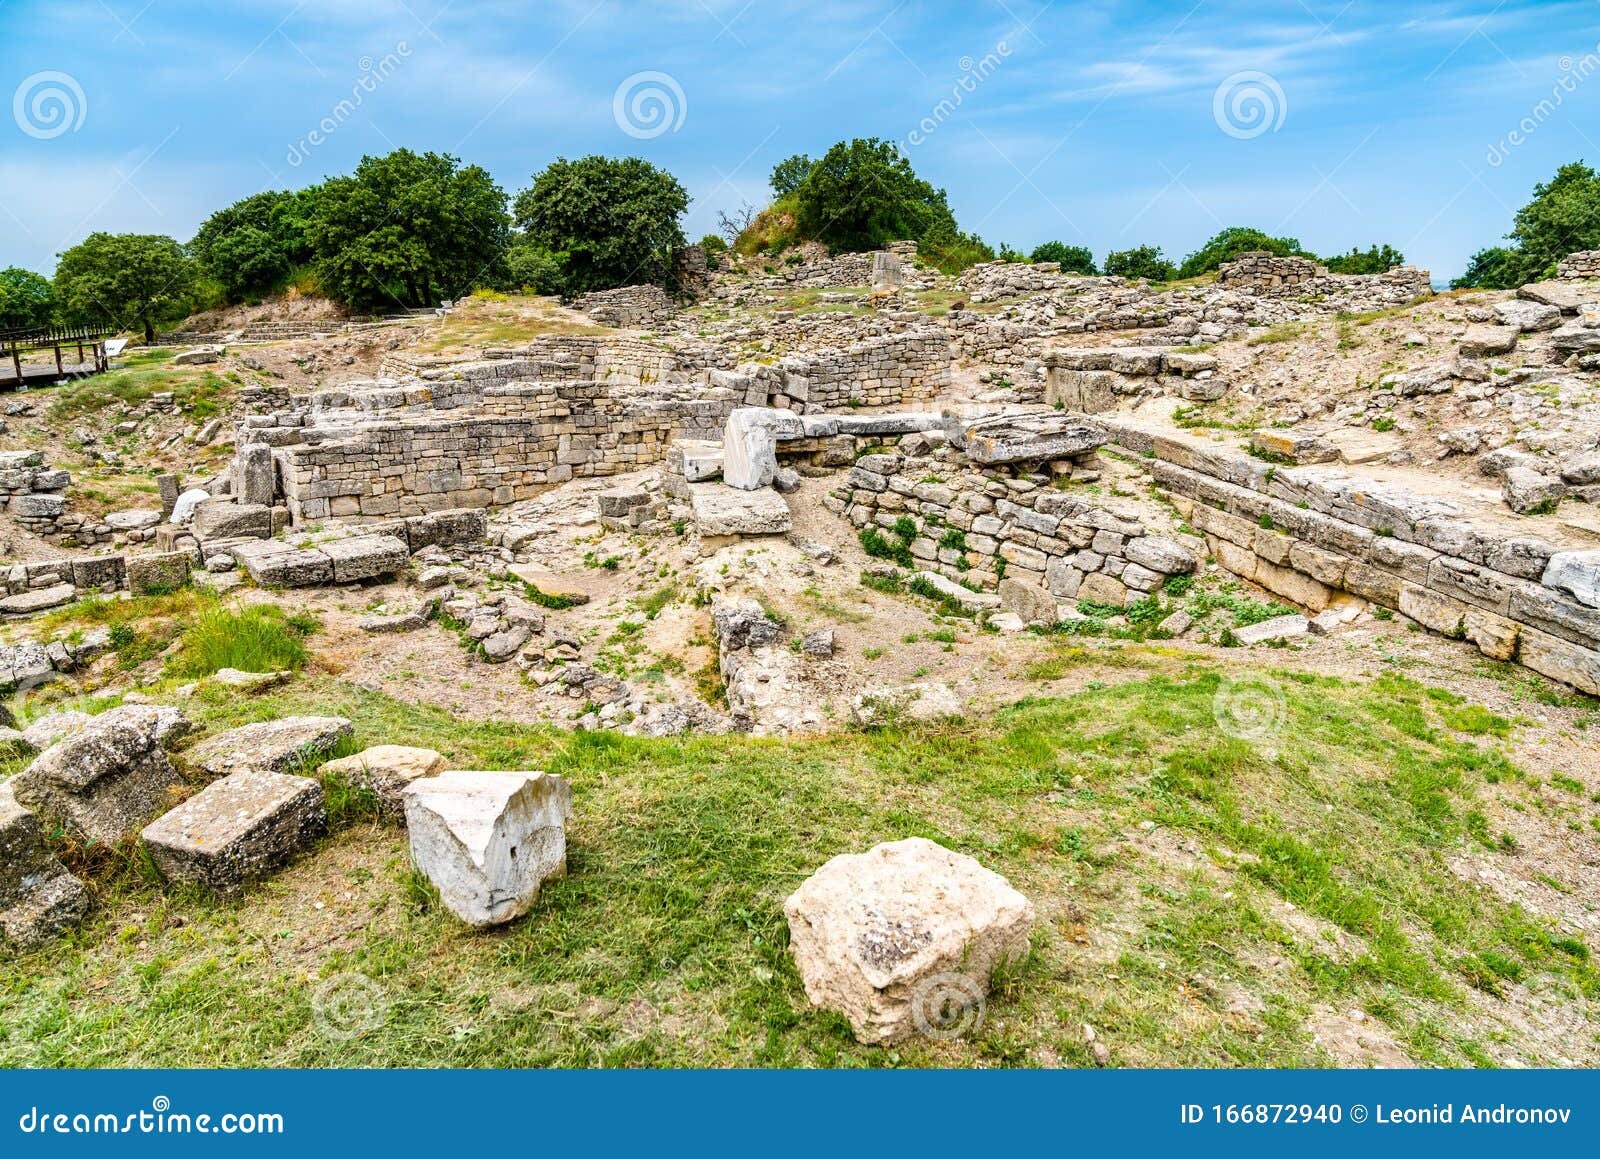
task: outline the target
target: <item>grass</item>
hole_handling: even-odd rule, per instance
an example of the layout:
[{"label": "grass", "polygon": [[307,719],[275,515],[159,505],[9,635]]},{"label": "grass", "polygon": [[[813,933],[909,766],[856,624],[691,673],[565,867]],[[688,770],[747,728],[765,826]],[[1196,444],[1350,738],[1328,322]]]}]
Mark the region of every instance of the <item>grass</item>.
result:
[{"label": "grass", "polygon": [[208,418],[220,413],[222,400],[237,389],[237,384],[207,368],[172,366],[169,362],[177,350],[153,348],[132,350],[121,360],[121,367],[105,374],[84,379],[52,391],[48,416],[55,420],[68,421],[118,406],[134,406],[147,401],[154,393],[171,392],[177,405],[196,418]]},{"label": "grass", "polygon": [[192,679],[204,678],[226,667],[252,673],[301,669],[309,657],[303,640],[315,624],[292,620],[276,605],[255,604],[237,608],[218,606],[206,608],[182,633],[180,647],[167,666],[170,675]]},{"label": "grass", "polygon": [[[1472,1065],[1506,1055],[1502,1023],[1468,998],[1536,987],[1540,1002],[1573,1005],[1600,995],[1600,979],[1581,940],[1450,871],[1451,857],[1516,857],[1515,846],[1484,850],[1484,809],[1529,790],[1493,738],[1460,738],[1440,714],[1463,707],[1397,677],[1364,682],[1259,671],[1282,692],[1276,728],[1252,743],[1218,725],[1221,674],[1203,667],[1152,675],[1129,648],[1127,680],[1055,700],[1032,699],[945,727],[846,733],[781,740],[718,736],[656,740],[465,720],[320,676],[301,677],[275,699],[198,698],[189,710],[208,731],[290,712],[340,713],[356,721],[358,742],[429,745],[457,768],[544,768],[574,781],[568,877],[548,883],[529,917],[489,934],[464,931],[409,869],[403,831],[378,825],[357,803],[340,805],[336,831],[319,851],[238,902],[158,889],[135,856],[103,862],[91,877],[98,904],[86,928],[0,973],[0,1066],[964,1066],[1091,1065],[1082,1025],[1093,1025],[1116,1065],[1268,1067],[1329,1064],[1308,1025],[1317,1009],[1363,1010],[1423,1065]],[[912,835],[930,837],[1004,874],[1037,905],[1032,957],[992,995],[982,1027],[968,1038],[883,1049],[858,1046],[839,1017],[809,1008],[788,952],[782,900],[829,856]],[[319,985],[349,972],[372,978],[381,997],[369,1027],[348,1042],[321,1034],[312,1007]]]}]

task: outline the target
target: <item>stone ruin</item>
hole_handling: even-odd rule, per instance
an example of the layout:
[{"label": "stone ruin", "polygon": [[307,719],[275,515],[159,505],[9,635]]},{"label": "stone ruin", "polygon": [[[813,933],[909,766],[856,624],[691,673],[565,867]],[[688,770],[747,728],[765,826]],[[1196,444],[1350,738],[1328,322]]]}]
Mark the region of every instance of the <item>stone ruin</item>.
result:
[{"label": "stone ruin", "polygon": [[1600,250],[1590,250],[1572,253],[1560,261],[1557,267],[1557,277],[1562,280],[1576,281],[1600,279]]},{"label": "stone ruin", "polygon": [[1387,305],[1402,305],[1433,293],[1429,273],[1411,266],[1400,266],[1378,275],[1351,275],[1333,274],[1317,261],[1256,251],[1243,254],[1231,261],[1222,263],[1217,272],[1217,284],[1222,287],[1275,296],[1297,296],[1326,295],[1339,300],[1354,294],[1375,303],[1364,308],[1371,309]]}]

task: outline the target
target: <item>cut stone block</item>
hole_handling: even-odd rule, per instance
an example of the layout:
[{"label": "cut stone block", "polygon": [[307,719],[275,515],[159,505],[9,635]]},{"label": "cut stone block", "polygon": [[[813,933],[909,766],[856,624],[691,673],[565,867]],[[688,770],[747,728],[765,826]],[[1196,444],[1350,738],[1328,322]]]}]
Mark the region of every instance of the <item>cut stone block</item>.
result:
[{"label": "cut stone block", "polygon": [[942,597],[955,601],[966,611],[975,613],[999,608],[1001,603],[1000,596],[994,593],[973,591],[937,572],[924,571],[913,574],[910,582],[918,582],[938,592]]},{"label": "cut stone block", "polygon": [[192,558],[188,552],[175,551],[156,554],[130,555],[126,561],[126,572],[129,589],[135,594],[152,594],[170,591],[188,583]]},{"label": "cut stone block", "polygon": [[285,773],[301,768],[306,762],[331,751],[340,743],[353,735],[353,723],[346,718],[334,717],[294,716],[246,725],[206,739],[189,750],[187,757],[190,764],[214,775],[221,776],[246,767],[262,771]]},{"label": "cut stone block", "polygon": [[404,805],[413,861],[420,872],[438,889],[443,903],[465,923],[477,927],[504,923],[529,912],[545,880],[566,873],[566,823],[572,812],[571,784],[564,778],[541,772],[491,772],[455,770],[413,782],[404,792]]},{"label": "cut stone block", "polygon": [[1567,592],[1580,603],[1593,608],[1600,608],[1600,550],[1558,552],[1552,555],[1542,578],[1543,586]]},{"label": "cut stone block", "polygon": [[1515,347],[1520,331],[1519,327],[1512,325],[1495,326],[1487,325],[1477,325],[1469,327],[1460,344],[1461,355],[1471,358],[1479,358],[1510,353]]},{"label": "cut stone block", "polygon": [[232,892],[246,883],[266,877],[327,830],[322,786],[307,778],[244,768],[214,783],[146,827],[141,835],[161,873],[169,880],[201,883],[221,892]]},{"label": "cut stone block", "polygon": [[60,739],[9,783],[18,802],[43,816],[69,822],[94,841],[116,843],[171,806],[183,780],[160,746],[162,741],[189,725],[176,709],[126,705],[91,718],[81,729]]},{"label": "cut stone block", "polygon": [[68,603],[76,597],[76,588],[69,582],[0,598],[0,614],[19,615],[29,614]]},{"label": "cut stone block", "polygon": [[406,543],[392,535],[362,535],[332,541],[318,545],[320,550],[332,561],[333,582],[344,583],[392,574],[406,566],[409,559],[409,551]]},{"label": "cut stone block", "polygon": [[324,585],[334,581],[333,561],[322,550],[300,550],[274,539],[236,544],[229,550],[236,562],[261,586],[290,588]]},{"label": "cut stone block", "polygon": [[690,506],[695,523],[701,537],[714,539],[726,537],[787,534],[792,528],[792,515],[784,497],[773,490],[741,491],[716,483],[698,483],[690,486]]},{"label": "cut stone block", "polygon": [[271,510],[267,505],[238,502],[231,498],[211,498],[200,502],[195,508],[190,526],[194,534],[202,540],[244,538],[267,539],[273,532]]},{"label": "cut stone block", "polygon": [[378,745],[357,754],[327,762],[320,770],[323,774],[339,776],[354,787],[367,789],[375,795],[386,815],[404,816],[403,791],[412,782],[444,772],[446,767],[445,758],[435,750],[397,745]]},{"label": "cut stone block", "polygon": [[1109,440],[1105,429],[1081,417],[1059,411],[1023,414],[992,416],[969,420],[953,414],[947,415],[945,430],[952,444],[964,450],[972,461],[984,465],[1074,458],[1093,451]]},{"label": "cut stone block", "polygon": [[1272,640],[1285,639],[1306,635],[1310,632],[1310,622],[1306,616],[1299,614],[1291,614],[1273,618],[1259,623],[1238,628],[1233,630],[1234,637],[1243,645],[1252,645]]},{"label": "cut stone block", "polygon": [[36,947],[81,923],[89,904],[87,888],[47,849],[37,815],[17,802],[9,786],[0,784],[0,942],[22,950]]},{"label": "cut stone block", "polygon": [[798,416],[791,412],[759,407],[735,408],[730,414],[724,432],[722,476],[727,486],[742,490],[755,490],[769,486],[777,469],[776,446],[778,440],[803,437],[803,427]]},{"label": "cut stone block", "polygon": [[998,595],[1003,607],[1016,614],[1027,624],[1038,623],[1053,625],[1057,622],[1058,614],[1055,596],[1039,584],[1008,578],[999,581]]},{"label": "cut stone block", "polygon": [[920,837],[876,846],[865,854],[834,856],[784,902],[793,953],[810,1002],[847,1017],[859,1042],[893,1044],[920,1032],[938,1037],[946,1028],[952,1010],[982,1006],[996,968],[1026,957],[1034,906],[1004,879],[972,859]]},{"label": "cut stone block", "polygon": [[278,686],[288,681],[293,676],[292,672],[285,670],[277,670],[263,673],[259,672],[248,672],[231,668],[223,668],[214,673],[210,678],[211,683],[249,694],[259,693]]},{"label": "cut stone block", "polygon": [[234,465],[234,491],[242,503],[270,507],[274,500],[276,491],[276,469],[271,447],[265,444],[251,444],[239,449]]}]

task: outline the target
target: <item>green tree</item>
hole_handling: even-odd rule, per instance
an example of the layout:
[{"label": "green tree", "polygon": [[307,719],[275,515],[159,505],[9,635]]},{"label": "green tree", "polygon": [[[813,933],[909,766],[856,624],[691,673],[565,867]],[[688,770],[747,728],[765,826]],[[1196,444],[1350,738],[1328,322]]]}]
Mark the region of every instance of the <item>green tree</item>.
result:
[{"label": "green tree", "polygon": [[309,262],[313,256],[307,236],[308,221],[314,213],[320,187],[295,192],[268,191],[247,197],[209,216],[187,247],[198,264],[200,274],[216,282],[230,303],[278,291],[295,268]]},{"label": "green tree", "polygon": [[1580,161],[1561,166],[1552,180],[1536,186],[1532,200],[1518,212],[1510,236],[1517,244],[1524,281],[1548,275],[1561,259],[1574,252],[1600,248],[1600,175]]},{"label": "green tree", "polygon": [[671,277],[671,251],[685,242],[678,220],[688,207],[688,193],[673,175],[635,156],[617,159],[593,155],[576,160],[560,158],[534,176],[532,187],[518,194],[514,206],[516,224],[534,241],[552,251],[566,253],[566,293],[575,294]]},{"label": "green tree", "polygon": [[1048,241],[1036,247],[1030,255],[1030,261],[1035,263],[1046,262],[1059,262],[1062,273],[1075,273],[1091,276],[1095,275],[1097,271],[1091,251],[1087,247],[1079,246],[1070,246],[1058,241]]},{"label": "green tree", "polygon": [[1487,247],[1473,254],[1465,271],[1450,283],[1452,289],[1474,288],[1487,289],[1513,289],[1527,281],[1522,275],[1522,255],[1517,251],[1503,247]]},{"label": "green tree", "polygon": [[17,267],[9,267],[0,271],[0,330],[31,329],[49,325],[54,315],[56,303],[53,289],[49,280],[34,272]]},{"label": "green tree", "polygon": [[1386,243],[1381,245],[1375,244],[1364,252],[1354,246],[1348,254],[1339,255],[1326,259],[1324,264],[1330,272],[1345,274],[1380,274],[1406,263],[1403,253]]},{"label": "green tree", "polygon": [[55,293],[71,320],[142,329],[146,343],[154,340],[156,323],[185,314],[194,281],[194,265],[183,249],[173,238],[157,235],[96,233],[60,254],[54,281]]},{"label": "green tree", "polygon": [[531,290],[540,295],[558,295],[564,293],[566,285],[566,254],[552,251],[534,241],[518,237],[507,250],[505,262],[510,288]]},{"label": "green tree", "polygon": [[894,142],[860,138],[834,145],[808,172],[794,193],[797,220],[802,236],[826,242],[832,252],[873,250],[899,239],[921,240],[938,228],[954,232],[955,224],[944,191],[919,178]]},{"label": "green tree", "polygon": [[391,302],[420,307],[463,295],[490,278],[503,261],[509,232],[505,194],[485,169],[475,165],[462,166],[457,158],[443,154],[414,152],[403,148],[381,157],[364,157],[352,176],[331,178],[323,184],[305,228],[319,282],[329,295],[352,306],[369,307]]},{"label": "green tree", "polygon": [[806,154],[796,154],[779,162],[772,171],[770,178],[770,184],[775,194],[780,198],[795,192],[816,163]]},{"label": "green tree", "polygon": [[1169,281],[1177,276],[1177,271],[1171,262],[1164,258],[1160,247],[1140,246],[1127,250],[1109,252],[1103,264],[1103,272],[1108,276],[1120,276],[1131,279],[1145,278],[1153,282]]},{"label": "green tree", "polygon": [[1216,270],[1223,262],[1230,261],[1244,253],[1262,251],[1279,256],[1297,256],[1311,258],[1315,256],[1301,249],[1298,239],[1273,237],[1259,230],[1248,227],[1228,227],[1218,232],[1199,249],[1185,259],[1178,271],[1180,277],[1191,278]]}]

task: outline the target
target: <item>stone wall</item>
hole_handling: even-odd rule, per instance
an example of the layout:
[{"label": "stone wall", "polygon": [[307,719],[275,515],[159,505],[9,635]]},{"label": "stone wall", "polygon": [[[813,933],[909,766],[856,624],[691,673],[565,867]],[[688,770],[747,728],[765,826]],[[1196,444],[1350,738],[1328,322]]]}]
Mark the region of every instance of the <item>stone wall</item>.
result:
[{"label": "stone wall", "polygon": [[1126,279],[1119,277],[1091,277],[1074,273],[1062,273],[1058,262],[1030,263],[996,261],[973,265],[960,273],[956,283],[957,289],[969,295],[973,302],[991,301],[1002,298],[1050,292],[1056,290],[1077,290],[1089,287],[1098,288],[1120,287],[1127,285]]},{"label": "stone wall", "polygon": [[1401,266],[1377,275],[1334,275],[1318,262],[1302,258],[1277,256],[1264,252],[1250,252],[1218,267],[1217,286],[1270,297],[1320,297],[1329,299],[1330,309],[1374,309],[1403,304],[1433,294],[1429,272],[1408,266]]},{"label": "stone wall", "polygon": [[677,313],[678,306],[662,287],[652,284],[642,284],[586,293],[575,300],[574,307],[602,324],[622,328],[650,329],[664,325]]},{"label": "stone wall", "polygon": [[871,527],[899,542],[901,521],[908,518],[916,531],[907,544],[911,557],[926,567],[965,587],[999,591],[1003,601],[1026,620],[1056,621],[1058,601],[1086,600],[1122,608],[1156,591],[1169,575],[1192,572],[1197,565],[1200,542],[1149,534],[1132,508],[1095,503],[1051,487],[1049,474],[1032,478],[942,457],[907,456],[901,452],[862,455],[828,503],[859,528]]},{"label": "stone wall", "polygon": [[484,384],[471,405],[435,413],[432,417],[372,421],[350,426],[286,428],[274,442],[285,495],[294,523],[331,517],[372,518],[420,514],[445,508],[501,505],[533,497],[544,487],[578,477],[603,476],[637,469],[661,461],[673,437],[706,438],[720,431],[733,407],[733,398],[706,399],[685,388],[579,381]]},{"label": "stone wall", "polygon": [[1471,641],[1488,657],[1519,662],[1535,671],[1598,696],[1600,693],[1600,552],[1548,542],[1505,523],[1472,518],[1456,504],[1328,468],[1276,467],[1237,452],[1185,438],[1154,435],[1111,419],[1104,424],[1126,448],[1149,456],[1154,481],[1178,499],[1222,567],[1316,613],[1347,593],[1397,611],[1436,631]]},{"label": "stone wall", "polygon": [[1600,250],[1579,251],[1569,255],[1557,264],[1557,277],[1564,280],[1583,280],[1600,279]]}]

